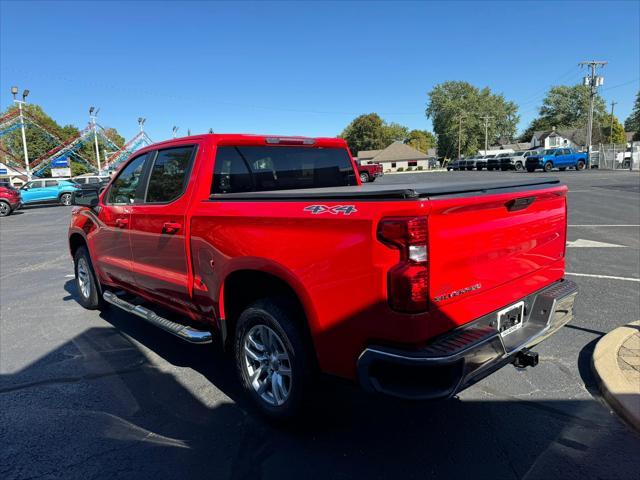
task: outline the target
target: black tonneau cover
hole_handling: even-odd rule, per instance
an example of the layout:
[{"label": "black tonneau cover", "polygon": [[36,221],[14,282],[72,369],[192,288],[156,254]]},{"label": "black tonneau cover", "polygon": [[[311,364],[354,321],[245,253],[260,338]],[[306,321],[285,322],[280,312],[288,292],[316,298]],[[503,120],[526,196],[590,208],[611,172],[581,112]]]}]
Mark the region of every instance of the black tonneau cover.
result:
[{"label": "black tonneau cover", "polygon": [[498,193],[505,190],[519,190],[528,187],[539,187],[559,185],[561,181],[551,178],[532,178],[524,180],[507,179],[503,180],[470,179],[451,181],[442,180],[400,184],[376,184],[370,183],[358,186],[299,189],[268,191],[212,194],[209,198],[213,200],[306,200],[310,199],[343,200],[351,199],[356,200],[413,199],[438,196],[474,193]]}]

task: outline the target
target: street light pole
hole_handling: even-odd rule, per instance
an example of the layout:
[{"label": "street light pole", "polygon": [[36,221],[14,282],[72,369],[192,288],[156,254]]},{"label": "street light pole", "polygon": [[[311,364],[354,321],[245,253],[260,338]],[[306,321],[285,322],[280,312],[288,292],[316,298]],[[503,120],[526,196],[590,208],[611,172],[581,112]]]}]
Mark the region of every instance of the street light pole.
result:
[{"label": "street light pole", "polygon": [[95,110],[95,115],[94,112],[94,108],[92,105],[89,110],[90,120],[92,124],[94,136],[95,147],[96,155],[98,170],[98,174],[100,174],[102,169],[101,168],[101,164],[99,147],[97,135],[97,130],[96,117],[98,113],[99,109]]},{"label": "street light pole", "polygon": [[177,126],[173,126],[172,130],[173,136],[173,138],[176,138],[177,134],[177,132],[179,129],[179,127]]},{"label": "street light pole", "polygon": [[27,175],[29,182],[32,178],[29,162],[27,147],[25,128],[24,118],[22,105],[26,103],[26,98],[29,94],[29,90],[25,89],[22,96],[22,101],[18,100],[16,96],[18,92],[18,87],[13,86],[11,90],[13,97],[13,101],[18,104],[21,128],[24,158]]}]

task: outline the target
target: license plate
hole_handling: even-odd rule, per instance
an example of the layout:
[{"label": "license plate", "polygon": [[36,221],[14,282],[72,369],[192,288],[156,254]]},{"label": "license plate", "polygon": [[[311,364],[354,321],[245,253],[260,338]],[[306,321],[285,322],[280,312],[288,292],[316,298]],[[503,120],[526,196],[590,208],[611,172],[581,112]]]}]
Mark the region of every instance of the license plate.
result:
[{"label": "license plate", "polygon": [[518,330],[523,326],[524,308],[524,302],[519,302],[498,312],[497,319],[497,329],[501,336],[504,337]]}]

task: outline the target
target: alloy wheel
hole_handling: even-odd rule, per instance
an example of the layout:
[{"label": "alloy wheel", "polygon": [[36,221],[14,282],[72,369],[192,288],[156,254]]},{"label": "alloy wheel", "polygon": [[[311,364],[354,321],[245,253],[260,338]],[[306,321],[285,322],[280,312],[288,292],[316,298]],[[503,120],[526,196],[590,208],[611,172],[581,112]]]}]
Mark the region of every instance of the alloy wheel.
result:
[{"label": "alloy wheel", "polygon": [[0,216],[8,216],[11,210],[9,204],[8,204],[4,202],[0,202]]},{"label": "alloy wheel", "polygon": [[260,324],[252,327],[245,335],[242,354],[243,360],[243,368],[249,383],[253,389],[263,401],[272,406],[281,406],[286,402],[291,392],[292,382],[292,367],[289,355],[280,336],[272,329],[264,325]]},{"label": "alloy wheel", "polygon": [[67,193],[61,196],[61,200],[64,206],[69,206],[71,205],[71,194]]},{"label": "alloy wheel", "polygon": [[89,268],[87,262],[85,258],[79,258],[77,266],[77,277],[78,285],[80,292],[84,298],[89,298],[91,293],[91,288]]}]

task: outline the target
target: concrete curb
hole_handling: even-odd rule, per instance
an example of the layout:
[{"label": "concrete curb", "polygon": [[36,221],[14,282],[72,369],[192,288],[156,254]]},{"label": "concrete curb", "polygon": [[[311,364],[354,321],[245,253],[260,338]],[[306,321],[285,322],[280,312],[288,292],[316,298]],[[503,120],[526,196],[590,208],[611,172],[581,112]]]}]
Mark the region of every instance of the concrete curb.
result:
[{"label": "concrete curb", "polygon": [[632,382],[623,373],[618,362],[620,347],[629,339],[640,332],[640,321],[636,321],[614,329],[599,340],[595,348],[592,359],[592,369],[597,380],[601,391],[605,399],[614,410],[637,430],[640,431],[640,382]]}]

